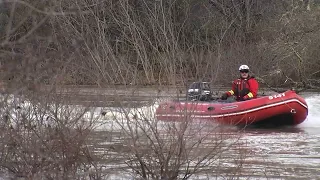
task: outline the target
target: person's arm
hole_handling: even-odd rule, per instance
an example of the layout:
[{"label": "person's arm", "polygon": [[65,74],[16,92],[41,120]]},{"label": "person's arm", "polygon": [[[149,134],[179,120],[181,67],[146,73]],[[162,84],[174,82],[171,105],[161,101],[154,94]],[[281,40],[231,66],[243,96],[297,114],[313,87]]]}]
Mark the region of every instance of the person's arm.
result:
[{"label": "person's arm", "polygon": [[236,86],[236,81],[237,80],[233,81],[232,85],[232,89],[227,92],[228,96],[231,96],[235,94],[236,92],[237,84]]},{"label": "person's arm", "polygon": [[254,79],[251,79],[250,84],[250,91],[253,95],[254,98],[256,98],[258,93],[259,85],[256,79],[252,78]]},{"label": "person's arm", "polygon": [[250,92],[242,98],[245,99],[247,99],[256,98],[257,96],[259,85],[256,79],[253,78],[248,81],[249,84],[249,88]]},{"label": "person's arm", "polygon": [[223,94],[221,98],[223,100],[224,100],[231,96],[235,94],[236,85],[236,81],[233,81],[232,85],[232,89],[224,93]]}]

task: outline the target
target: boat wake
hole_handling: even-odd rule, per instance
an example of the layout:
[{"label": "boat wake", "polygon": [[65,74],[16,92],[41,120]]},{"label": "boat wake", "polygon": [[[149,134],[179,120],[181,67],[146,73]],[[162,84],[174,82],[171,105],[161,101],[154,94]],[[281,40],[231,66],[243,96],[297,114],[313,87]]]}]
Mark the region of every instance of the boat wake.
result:
[{"label": "boat wake", "polygon": [[314,96],[306,97],[305,99],[308,105],[308,114],[307,118],[303,123],[298,126],[300,127],[307,128],[313,128],[320,127],[320,95],[312,95]]}]

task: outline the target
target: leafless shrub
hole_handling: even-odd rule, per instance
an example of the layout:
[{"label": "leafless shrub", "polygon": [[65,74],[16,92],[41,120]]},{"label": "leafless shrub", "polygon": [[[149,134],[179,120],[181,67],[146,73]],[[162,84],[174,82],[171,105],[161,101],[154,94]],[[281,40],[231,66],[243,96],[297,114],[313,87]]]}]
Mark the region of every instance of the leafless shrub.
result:
[{"label": "leafless shrub", "polygon": [[[211,122],[192,121],[192,115],[184,121],[176,122],[163,122],[152,118],[152,108],[147,107],[143,109],[132,108],[131,110],[123,110],[121,115],[112,114],[115,116],[111,120],[119,127],[119,131],[122,135],[119,145],[110,146],[110,151],[114,151],[119,159],[124,159],[118,163],[124,163],[128,166],[118,169],[125,172],[134,177],[138,177],[144,179],[188,179],[193,176],[208,174],[211,176],[223,177],[221,176],[236,177],[241,175],[241,168],[243,161],[246,157],[246,153],[240,147],[238,150],[240,135]],[[225,165],[229,162],[234,164],[233,166]]]},{"label": "leafless shrub", "polygon": [[[278,23],[271,25],[277,35],[273,41],[267,42],[262,46],[265,52],[269,52],[270,54],[269,58],[271,59],[269,68],[263,71],[267,73],[261,73],[261,77],[264,76],[268,79],[267,81],[273,86],[282,86],[308,89],[309,88],[316,88],[318,82],[312,81],[318,74],[319,64],[317,58],[316,47],[319,31],[317,30],[319,25],[318,21],[314,20],[320,15],[315,11],[307,11],[300,7],[304,5],[300,5],[298,1],[294,1],[289,7],[288,11],[283,12],[279,18]],[[311,68],[312,65],[315,68]]]},{"label": "leafless shrub", "polygon": [[[273,86],[291,78],[295,82],[312,87],[318,75],[315,51],[304,49],[305,56],[301,50],[308,45],[308,38],[303,38],[304,42],[299,43],[299,47],[295,44],[305,33],[310,38],[317,37],[316,29],[317,25],[315,21],[317,13],[311,9],[318,5],[312,1],[259,1],[249,1],[245,0],[233,1],[170,1],[166,2],[142,0],[128,1],[123,0],[119,1],[53,1],[49,2],[23,1],[12,1],[6,0],[1,11],[5,26],[2,30],[1,46],[5,60],[2,64],[6,72],[12,72],[1,78],[6,81],[14,79],[19,82],[24,79],[30,82],[32,78],[38,83],[48,83],[57,82],[65,84],[97,84],[102,87],[108,84],[182,84],[194,80],[203,80],[210,81],[215,84],[225,84],[234,78],[235,74],[227,73],[230,68],[234,69],[241,64],[246,63],[250,65],[257,76],[262,77]],[[273,77],[267,78],[275,69],[280,69],[285,75],[277,82],[272,82]],[[33,70],[27,69],[29,75],[18,77],[25,66],[38,66]],[[303,58],[304,63],[294,63],[283,61],[282,57],[293,59]],[[40,76],[34,77],[30,75],[35,70],[44,72]],[[28,59],[28,53],[31,59],[23,63],[19,62],[20,58]],[[310,19],[312,25],[298,25],[303,23]],[[13,67],[17,62],[21,63],[21,69]],[[296,65],[294,68],[287,68],[286,63]],[[312,77],[308,77],[304,72],[311,72]],[[289,32],[295,39],[288,37]]]},{"label": "leafless shrub", "polygon": [[[307,0],[305,5],[299,1],[259,1],[255,0],[219,1],[179,0],[160,1],[138,0],[109,0],[35,1],[7,0],[3,2],[0,20],[4,22],[0,32],[2,86],[5,93],[14,96],[12,101],[4,100],[1,107],[3,123],[1,125],[1,141],[2,145],[1,167],[16,175],[31,178],[65,179],[76,176],[79,172],[90,178],[101,179],[102,164],[109,164],[108,153],[98,151],[98,146],[88,144],[94,140],[94,128],[97,124],[95,117],[87,117],[88,108],[64,105],[69,94],[60,100],[57,95],[62,85],[95,85],[101,88],[106,87],[114,89],[112,93],[101,95],[99,102],[113,101],[119,105],[123,118],[113,117],[120,128],[119,133],[123,136],[121,149],[113,148],[104,151],[111,150],[124,159],[115,162],[125,162],[131,174],[143,178],[187,178],[199,172],[216,174],[220,176],[225,173],[237,175],[241,173],[241,165],[246,153],[239,149],[239,156],[235,157],[236,167],[221,170],[223,155],[237,145],[237,137],[231,137],[220,129],[204,123],[197,126],[189,121],[162,124],[144,113],[130,116],[124,104],[124,100],[132,100],[139,85],[156,85],[159,92],[168,84],[176,94],[178,86],[184,86],[193,80],[205,80],[215,84],[226,84],[236,76],[236,70],[240,64],[248,63],[258,77],[275,86],[284,82],[291,82],[287,85],[310,87],[318,83],[319,68],[317,39],[318,35],[317,12],[311,9],[317,5]],[[28,99],[26,106],[21,107],[22,100],[17,96]],[[234,143],[229,143],[229,139],[235,139]],[[123,85],[119,91],[117,84]],[[229,69],[235,69],[233,74]]]},{"label": "leafless shrub", "polygon": [[1,164],[0,166],[2,170],[8,170],[8,172],[16,177],[21,177],[35,179],[56,179],[83,178],[78,175],[85,173],[91,176],[94,172],[92,168],[97,167],[95,163],[94,157],[88,145],[88,138],[94,126],[95,117],[85,116],[89,110],[84,107],[72,107],[65,105],[60,101],[53,101],[47,97],[27,99],[23,96],[19,97],[12,95],[4,96],[1,105],[1,157]]}]

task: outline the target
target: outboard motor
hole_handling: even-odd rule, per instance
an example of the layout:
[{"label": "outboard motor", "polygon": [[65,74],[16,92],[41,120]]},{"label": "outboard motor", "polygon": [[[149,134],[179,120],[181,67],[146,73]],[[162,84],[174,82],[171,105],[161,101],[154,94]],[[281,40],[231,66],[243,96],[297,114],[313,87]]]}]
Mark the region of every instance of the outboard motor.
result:
[{"label": "outboard motor", "polygon": [[207,82],[193,82],[189,87],[187,94],[187,100],[195,101],[199,100],[200,101],[208,101],[212,100],[212,94],[210,86],[211,85]]}]

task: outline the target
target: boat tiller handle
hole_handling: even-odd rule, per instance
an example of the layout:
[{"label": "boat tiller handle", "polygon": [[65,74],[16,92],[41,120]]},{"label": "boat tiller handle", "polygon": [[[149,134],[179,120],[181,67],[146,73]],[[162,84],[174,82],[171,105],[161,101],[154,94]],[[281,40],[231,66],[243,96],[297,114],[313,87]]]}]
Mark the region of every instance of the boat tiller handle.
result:
[{"label": "boat tiller handle", "polygon": [[295,115],[296,111],[295,109],[291,109],[290,111],[293,115],[294,113]]}]

